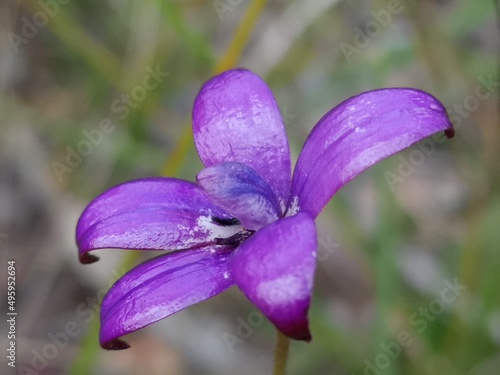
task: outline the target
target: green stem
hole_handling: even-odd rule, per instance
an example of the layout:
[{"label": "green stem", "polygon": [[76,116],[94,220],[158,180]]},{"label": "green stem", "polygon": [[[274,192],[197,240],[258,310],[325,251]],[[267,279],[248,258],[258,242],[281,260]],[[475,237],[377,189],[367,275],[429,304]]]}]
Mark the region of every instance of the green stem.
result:
[{"label": "green stem", "polygon": [[288,337],[283,334],[278,330],[277,333],[277,340],[275,348],[274,357],[274,366],[273,375],[285,375],[288,356],[289,351],[289,347],[290,341]]}]

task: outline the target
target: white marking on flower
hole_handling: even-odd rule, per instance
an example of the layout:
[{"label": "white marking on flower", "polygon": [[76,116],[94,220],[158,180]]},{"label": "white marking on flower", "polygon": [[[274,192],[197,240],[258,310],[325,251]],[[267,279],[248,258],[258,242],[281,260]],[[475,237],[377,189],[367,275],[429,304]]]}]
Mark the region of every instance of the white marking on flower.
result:
[{"label": "white marking on flower", "polygon": [[279,199],[280,209],[281,214],[285,212],[286,210],[286,201],[280,198]]},{"label": "white marking on flower", "polygon": [[210,239],[221,238],[228,238],[244,229],[241,225],[226,226],[222,226],[217,224],[212,221],[212,215],[209,216],[200,216],[197,220],[197,228],[201,228],[205,229],[208,233]]},{"label": "white marking on flower", "polygon": [[429,107],[433,110],[440,110],[440,107],[434,103],[430,103]]},{"label": "white marking on flower", "polygon": [[299,200],[298,196],[295,196],[292,201],[287,211],[286,216],[287,217],[293,216],[297,214],[300,210]]},{"label": "white marking on flower", "polygon": [[179,224],[177,227],[178,232],[182,233],[184,239],[183,243],[186,248],[205,242],[212,242],[217,238],[228,238],[244,229],[239,225],[227,226],[219,225],[211,220],[213,216],[211,210],[206,212],[200,212],[201,216],[198,217],[195,226],[191,227]]},{"label": "white marking on flower", "polygon": [[263,300],[268,304],[272,306],[293,303],[299,300],[303,300],[308,298],[310,290],[310,287],[304,278],[302,278],[297,275],[289,274],[276,279],[262,282],[257,287],[256,293],[258,298]]}]

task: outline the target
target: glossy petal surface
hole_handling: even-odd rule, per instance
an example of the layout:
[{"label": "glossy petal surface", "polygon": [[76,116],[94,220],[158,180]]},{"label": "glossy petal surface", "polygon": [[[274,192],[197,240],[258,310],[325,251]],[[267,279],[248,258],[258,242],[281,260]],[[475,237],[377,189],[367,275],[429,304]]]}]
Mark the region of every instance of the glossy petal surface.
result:
[{"label": "glossy petal surface", "polygon": [[197,176],[197,181],[200,187],[203,189],[213,202],[225,210],[231,215],[239,220],[244,228],[252,230],[256,230],[278,219],[281,214],[280,206],[278,200],[270,186],[251,168],[243,164],[232,162],[228,162],[209,167],[201,171]]},{"label": "glossy petal surface", "polygon": [[90,263],[98,259],[86,252],[94,249],[107,248],[166,250],[184,249],[212,243],[215,238],[228,238],[242,228],[238,226],[225,226],[213,221],[213,216],[224,220],[232,217],[210,201],[206,195],[196,184],[172,178],[149,178],[129,182],[113,187],[92,201],[84,211],[77,225],[76,240],[79,248],[80,258],[83,263]]},{"label": "glossy petal surface", "polygon": [[249,299],[256,306],[286,335],[294,339],[309,341],[311,337],[309,332],[307,315],[310,301],[316,264],[315,255],[317,247],[316,228],[313,220],[307,213],[300,213],[294,216],[281,219],[263,228],[243,243],[229,258],[228,266],[235,283]]},{"label": "glossy petal surface", "polygon": [[290,187],[291,170],[289,146],[280,112],[272,93],[263,80],[252,72],[245,70],[230,70],[211,79],[203,86],[195,101],[193,112],[193,130],[195,142],[201,160],[207,167],[224,162],[237,162],[247,165],[256,171],[273,189],[283,205],[286,204]]},{"label": "glossy petal surface", "polygon": [[134,268],[118,280],[112,287],[103,299],[101,310],[101,318],[100,341],[102,347],[108,349],[123,349],[129,346],[119,339],[122,336],[137,330],[175,313],[189,306],[217,295],[233,285],[232,279],[227,269],[227,259],[233,248],[216,246],[215,247],[194,249],[163,255],[145,262]]},{"label": "glossy petal surface", "polygon": [[294,174],[289,204],[289,214],[302,210],[307,210],[315,217],[331,198],[333,194],[361,172],[383,159],[398,152],[435,133],[445,130],[450,136],[453,130],[445,109],[437,99],[423,91],[412,89],[394,88],[370,91],[348,99],[334,108],[322,118],[311,132],[298,159]]}]

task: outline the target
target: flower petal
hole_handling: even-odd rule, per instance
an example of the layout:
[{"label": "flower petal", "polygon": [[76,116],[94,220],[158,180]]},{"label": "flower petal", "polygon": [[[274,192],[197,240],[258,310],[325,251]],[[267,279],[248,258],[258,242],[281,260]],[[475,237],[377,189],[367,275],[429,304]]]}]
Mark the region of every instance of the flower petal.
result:
[{"label": "flower petal", "polygon": [[447,116],[446,110],[438,100],[429,94],[419,90],[402,88],[392,88],[367,92],[351,98],[335,107],[322,118],[311,132],[301,152],[295,169],[288,208],[289,214],[302,210],[307,210],[315,217],[332,197],[334,193],[360,173],[384,158],[388,157],[437,132],[444,131],[450,138],[453,134],[453,127]]},{"label": "flower petal", "polygon": [[231,256],[228,261],[228,267],[236,284],[250,300],[275,324],[278,329],[288,336],[295,339],[309,341],[311,337],[309,332],[307,314],[310,301],[316,264],[315,255],[317,247],[316,229],[313,219],[306,213],[300,213],[294,216],[281,219],[263,228],[243,243]]},{"label": "flower petal", "polygon": [[198,173],[197,178],[198,185],[206,192],[213,202],[238,219],[244,228],[252,230],[256,230],[278,219],[281,215],[281,211],[279,203],[273,191],[270,187],[254,170],[247,166],[239,163],[232,162],[228,162],[207,168]]},{"label": "flower petal", "polygon": [[215,296],[233,285],[232,279],[227,269],[227,259],[233,248],[229,247],[216,246],[209,248],[200,248],[176,252],[160,256],[145,262],[134,268],[118,280],[107,293],[103,300],[101,308],[101,318],[100,341],[102,347],[110,350],[127,348],[129,345],[118,339],[122,336],[142,328],[177,312],[191,305]]},{"label": "flower petal", "polygon": [[209,200],[205,193],[194,183],[171,178],[148,178],[125,183],[112,188],[93,200],[82,214],[77,225],[76,238],[82,263],[91,263],[98,258],[87,253],[91,250],[105,248],[168,250],[184,249],[213,243],[216,238],[225,238],[229,237],[242,229],[240,225],[224,225],[224,220],[230,221],[232,217]]},{"label": "flower petal", "polygon": [[201,160],[207,167],[224,162],[234,161],[250,166],[272,187],[284,207],[288,198],[291,176],[291,167],[289,146],[280,112],[272,93],[264,81],[252,72],[245,70],[230,70],[211,79],[203,86],[194,103],[193,116],[193,130],[195,142]]}]

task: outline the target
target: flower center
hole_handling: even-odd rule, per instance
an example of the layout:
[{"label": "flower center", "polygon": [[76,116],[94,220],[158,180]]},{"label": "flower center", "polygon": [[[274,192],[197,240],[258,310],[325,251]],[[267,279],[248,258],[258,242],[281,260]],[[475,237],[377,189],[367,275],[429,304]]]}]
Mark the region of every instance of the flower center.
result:
[{"label": "flower center", "polygon": [[220,218],[212,215],[211,220],[214,222],[222,226],[230,226],[239,225],[241,224],[239,220],[235,218],[228,218],[230,219]]},{"label": "flower center", "polygon": [[247,239],[252,236],[255,232],[256,231],[252,230],[243,229],[243,230],[227,238],[215,238],[215,243],[218,245],[228,245],[237,247]]},{"label": "flower center", "polygon": [[[242,230],[226,238],[215,238],[215,243],[218,245],[228,245],[236,247],[240,245],[243,242],[254,234],[256,230],[249,230],[242,227]],[[216,223],[222,226],[230,226],[241,225],[240,221],[236,218],[224,219],[225,218],[212,217],[211,220]]]}]

